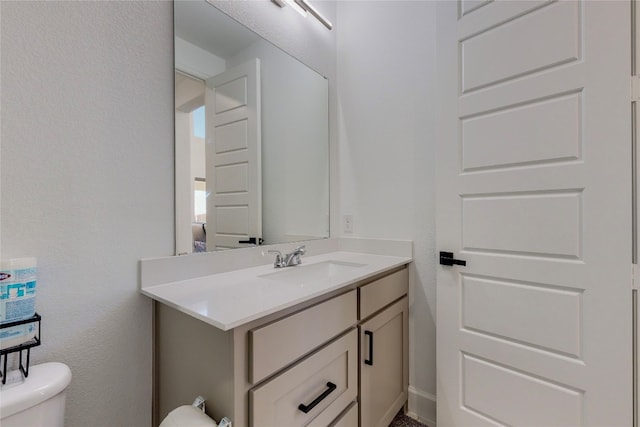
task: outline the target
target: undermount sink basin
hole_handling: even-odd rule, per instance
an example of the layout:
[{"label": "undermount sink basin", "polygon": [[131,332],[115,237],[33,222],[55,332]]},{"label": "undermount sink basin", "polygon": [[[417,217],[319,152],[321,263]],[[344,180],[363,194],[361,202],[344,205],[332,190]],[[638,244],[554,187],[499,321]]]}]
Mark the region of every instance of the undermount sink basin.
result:
[{"label": "undermount sink basin", "polygon": [[327,279],[340,274],[365,266],[366,264],[355,263],[339,261],[326,261],[318,263],[305,265],[300,265],[293,267],[286,267],[281,270],[259,276],[265,279],[274,280],[291,283],[306,283],[318,280]]}]

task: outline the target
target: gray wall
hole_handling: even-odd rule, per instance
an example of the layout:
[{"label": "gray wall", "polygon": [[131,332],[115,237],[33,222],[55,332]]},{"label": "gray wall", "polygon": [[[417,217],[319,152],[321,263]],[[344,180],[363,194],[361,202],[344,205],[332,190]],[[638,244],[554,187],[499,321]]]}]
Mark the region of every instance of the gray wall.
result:
[{"label": "gray wall", "polygon": [[151,301],[137,292],[139,258],[174,254],[173,181],[173,100],[172,5],[168,2],[1,2],[0,1],[1,57],[0,257],[36,256],[39,263],[37,310],[43,317],[43,345],[32,352],[34,362],[61,361],[69,365],[73,374],[67,402],[67,426],[147,426],[151,424],[152,326]]},{"label": "gray wall", "polygon": [[415,261],[410,270],[410,410],[426,420],[435,420],[436,369],[435,336],[436,307],[435,264],[435,112],[435,16],[436,2],[420,1],[375,1],[371,2],[338,2],[338,99],[341,190],[340,194],[341,214],[353,214],[353,236],[413,240]]}]

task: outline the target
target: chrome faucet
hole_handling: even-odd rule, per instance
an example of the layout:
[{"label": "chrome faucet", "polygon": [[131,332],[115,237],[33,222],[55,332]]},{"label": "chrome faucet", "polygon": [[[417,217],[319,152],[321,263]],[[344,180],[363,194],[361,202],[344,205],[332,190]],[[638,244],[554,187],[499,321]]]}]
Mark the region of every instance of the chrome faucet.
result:
[{"label": "chrome faucet", "polygon": [[274,262],[274,268],[282,268],[301,264],[301,260],[300,256],[306,253],[305,244],[296,248],[290,253],[283,256],[281,252],[277,250],[268,250],[268,253],[273,253],[277,255]]},{"label": "chrome faucet", "polygon": [[285,255],[283,261],[285,267],[298,265],[301,264],[301,255],[304,255],[306,251],[305,245],[301,245],[293,250],[291,253]]}]

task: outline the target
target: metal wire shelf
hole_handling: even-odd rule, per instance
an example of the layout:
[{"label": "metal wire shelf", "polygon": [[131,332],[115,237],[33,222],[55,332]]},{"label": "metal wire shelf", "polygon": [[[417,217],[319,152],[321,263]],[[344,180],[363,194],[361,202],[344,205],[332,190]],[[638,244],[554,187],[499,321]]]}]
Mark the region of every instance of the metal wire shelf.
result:
[{"label": "metal wire shelf", "polygon": [[[2,378],[2,384],[6,384],[7,378],[7,369],[8,355],[14,353],[19,353],[19,368],[25,378],[29,376],[30,352],[31,348],[41,345],[41,316],[36,312],[33,317],[27,319],[0,324],[0,330],[16,326],[24,325],[33,323],[37,323],[37,332],[35,336],[28,341],[21,344],[4,349],[0,349],[0,378]],[[23,351],[26,351],[26,364],[23,364]]]}]

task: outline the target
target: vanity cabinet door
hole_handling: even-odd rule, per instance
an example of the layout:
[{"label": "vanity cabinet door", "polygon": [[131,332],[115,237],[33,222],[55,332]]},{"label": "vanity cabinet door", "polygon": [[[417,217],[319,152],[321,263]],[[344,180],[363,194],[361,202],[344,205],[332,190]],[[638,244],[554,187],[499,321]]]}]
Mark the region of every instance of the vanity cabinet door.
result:
[{"label": "vanity cabinet door", "polygon": [[404,297],[360,326],[360,370],[361,392],[360,425],[370,427],[387,427],[394,417],[407,400],[408,386],[408,298]]}]

